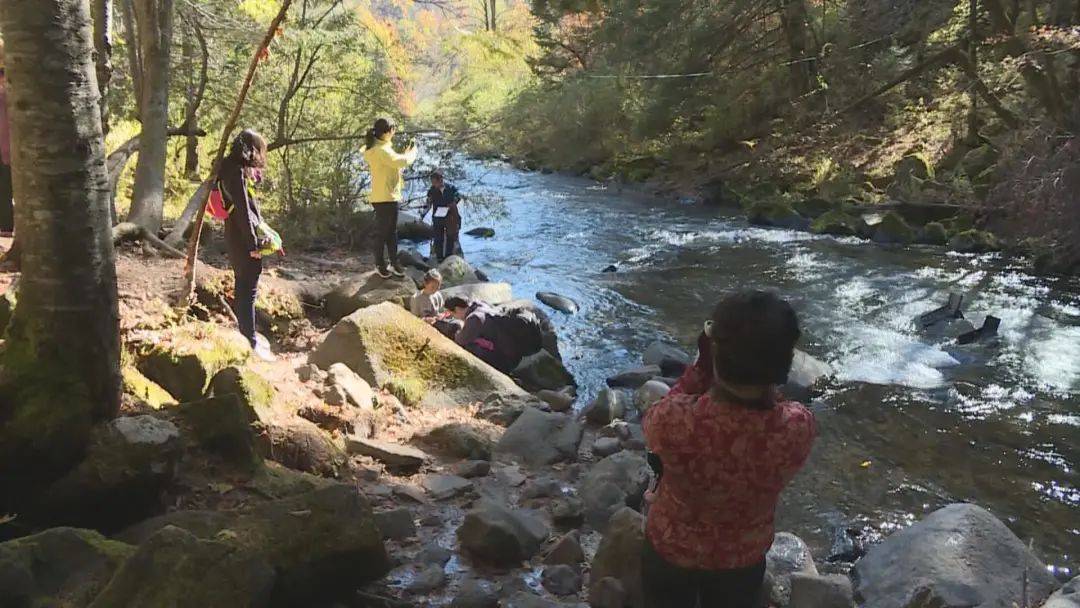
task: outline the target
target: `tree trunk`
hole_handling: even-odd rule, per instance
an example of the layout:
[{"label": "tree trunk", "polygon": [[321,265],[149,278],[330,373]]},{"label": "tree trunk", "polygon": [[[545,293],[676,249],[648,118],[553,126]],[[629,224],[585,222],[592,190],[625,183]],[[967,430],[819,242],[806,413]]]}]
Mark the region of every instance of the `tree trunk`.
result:
[{"label": "tree trunk", "polygon": [[94,45],[96,54],[96,72],[101,99],[102,131],[107,136],[109,129],[108,92],[111,81],[113,68],[112,64],[113,8],[112,0],[93,0]]},{"label": "tree trunk", "polygon": [[172,28],[173,0],[135,0],[135,11],[142,62],[143,86],[141,107],[142,129],[135,175],[132,201],[128,221],[142,225],[154,234],[160,229],[163,219],[165,175],[167,144],[170,58]]},{"label": "tree trunk", "polygon": [[493,32],[497,31],[497,15],[496,0],[490,0],[490,30]]},{"label": "tree trunk", "polygon": [[128,57],[129,69],[132,80],[132,87],[135,104],[136,117],[141,118],[141,108],[143,96],[142,71],[142,61],[140,55],[134,13],[133,0],[120,0],[122,20],[124,25],[124,39]]},{"label": "tree trunk", "polygon": [[480,0],[482,6],[484,17],[484,27],[485,31],[491,31],[490,7],[488,1],[489,0]]},{"label": "tree trunk", "polygon": [[780,15],[781,26],[789,51],[789,68],[792,80],[792,91],[795,96],[800,96],[812,90],[815,70],[809,49],[811,45],[807,29],[809,17],[807,6],[804,0],[783,0],[783,9]]},{"label": "tree trunk", "polygon": [[[120,400],[120,348],[116,274],[109,216],[109,197],[89,2],[82,0],[3,0],[0,4],[0,28],[5,35],[15,194],[19,202],[16,213],[22,267],[17,306],[8,330],[0,402],[0,479],[5,484],[42,483],[80,459],[93,423],[116,414]],[[17,497],[0,488],[1,503]]]},{"label": "tree trunk", "polygon": [[[198,15],[192,12],[185,28],[184,47],[184,61],[188,74],[186,92],[185,125],[192,133],[188,136],[185,147],[185,175],[190,179],[198,179],[199,171],[199,138],[193,133],[199,130],[199,113],[207,85],[209,60],[207,43],[201,29]],[[199,68],[197,74],[195,70],[195,42],[199,46]]]}]

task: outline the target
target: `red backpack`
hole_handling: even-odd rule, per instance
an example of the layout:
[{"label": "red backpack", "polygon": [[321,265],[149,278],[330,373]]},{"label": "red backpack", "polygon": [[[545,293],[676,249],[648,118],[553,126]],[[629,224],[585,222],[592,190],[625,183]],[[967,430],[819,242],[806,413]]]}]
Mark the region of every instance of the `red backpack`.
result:
[{"label": "red backpack", "polygon": [[212,218],[221,221],[225,221],[229,216],[232,207],[230,204],[227,209],[219,184],[216,181],[210,192],[207,207],[207,211]]}]

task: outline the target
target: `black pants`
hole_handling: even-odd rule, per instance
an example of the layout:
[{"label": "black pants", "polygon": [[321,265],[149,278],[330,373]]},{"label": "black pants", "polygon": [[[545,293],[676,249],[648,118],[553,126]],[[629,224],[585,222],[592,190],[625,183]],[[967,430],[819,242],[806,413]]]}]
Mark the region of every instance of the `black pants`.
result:
[{"label": "black pants", "polygon": [[397,265],[398,241],[397,225],[398,221],[398,209],[396,201],[374,203],[375,219],[374,249],[376,265],[380,269],[387,269],[389,265]]},{"label": "black pants", "polygon": [[642,576],[644,608],[754,608],[761,592],[765,571],[765,561],[750,567],[730,570],[710,571],[687,569],[670,564],[654,550],[649,541],[645,540],[642,557]]},{"label": "black pants", "polygon": [[234,309],[240,333],[255,347],[255,323],[256,319],[255,304],[259,279],[262,271],[262,260],[251,258],[248,252],[230,251],[230,260],[234,273],[235,294],[234,299]]},{"label": "black pants", "polygon": [[444,260],[448,257],[456,254],[458,238],[457,232],[449,228],[446,218],[433,218],[434,237],[433,242],[433,249],[435,257],[440,261]]},{"label": "black pants", "polygon": [[12,174],[10,165],[5,165],[0,162],[0,232],[12,232],[14,229],[14,214],[13,201]]}]

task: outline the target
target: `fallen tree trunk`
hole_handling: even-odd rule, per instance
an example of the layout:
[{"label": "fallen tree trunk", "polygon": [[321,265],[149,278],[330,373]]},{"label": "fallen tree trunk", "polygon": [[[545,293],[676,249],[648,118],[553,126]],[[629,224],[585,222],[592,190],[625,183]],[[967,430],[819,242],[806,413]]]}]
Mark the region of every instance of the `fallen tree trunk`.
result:
[{"label": "fallen tree trunk", "polygon": [[175,259],[182,259],[186,256],[182,251],[169,245],[153,234],[145,226],[130,222],[125,222],[114,226],[112,230],[112,236],[114,245],[118,245],[126,242],[145,241],[168,257]]},{"label": "fallen tree trunk", "polygon": [[206,198],[212,183],[211,179],[206,179],[193,194],[190,198],[181,215],[173,225],[172,229],[165,239],[165,242],[174,247],[179,248],[184,242],[187,231],[191,226],[197,213],[201,210],[203,200]]}]

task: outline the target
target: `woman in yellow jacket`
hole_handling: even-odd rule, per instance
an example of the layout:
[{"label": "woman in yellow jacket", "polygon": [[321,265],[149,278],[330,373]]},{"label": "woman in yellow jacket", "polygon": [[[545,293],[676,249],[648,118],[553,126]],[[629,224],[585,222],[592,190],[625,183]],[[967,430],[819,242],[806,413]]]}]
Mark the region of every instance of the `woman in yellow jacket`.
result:
[{"label": "woman in yellow jacket", "polygon": [[374,243],[377,271],[380,277],[387,278],[392,276],[405,277],[404,273],[397,259],[398,238],[397,233],[398,205],[402,199],[402,171],[417,159],[417,148],[412,144],[401,154],[393,150],[392,139],[396,132],[396,126],[389,118],[378,118],[366,135],[366,145],[363,155],[369,166],[371,177],[371,186],[369,197],[375,211],[375,236]]}]

